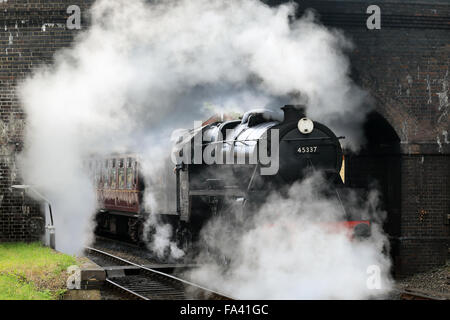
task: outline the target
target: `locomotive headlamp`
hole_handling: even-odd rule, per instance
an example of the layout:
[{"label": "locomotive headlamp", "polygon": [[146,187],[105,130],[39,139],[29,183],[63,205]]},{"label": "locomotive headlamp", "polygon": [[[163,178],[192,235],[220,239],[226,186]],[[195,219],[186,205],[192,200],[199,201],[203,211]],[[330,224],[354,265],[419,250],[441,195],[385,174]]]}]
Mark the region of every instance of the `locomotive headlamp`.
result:
[{"label": "locomotive headlamp", "polygon": [[314,128],[314,126],[313,121],[307,118],[301,118],[298,123],[298,127],[299,131],[303,134],[308,134],[312,132]]},{"label": "locomotive headlamp", "polygon": [[353,237],[358,239],[362,239],[369,238],[371,234],[370,226],[368,224],[364,223],[358,223],[354,228],[353,233]]}]

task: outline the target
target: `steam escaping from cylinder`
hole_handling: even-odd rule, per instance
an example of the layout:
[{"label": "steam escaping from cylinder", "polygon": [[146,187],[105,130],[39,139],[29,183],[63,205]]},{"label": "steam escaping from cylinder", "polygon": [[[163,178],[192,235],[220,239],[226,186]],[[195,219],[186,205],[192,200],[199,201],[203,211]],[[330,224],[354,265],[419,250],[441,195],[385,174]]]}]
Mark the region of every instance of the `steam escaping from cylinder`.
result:
[{"label": "steam escaping from cylinder", "polygon": [[[307,105],[307,116],[330,126],[338,135],[345,135],[348,146],[357,148],[362,141],[359,128],[368,110],[366,93],[353,83],[349,76],[349,61],[344,53],[353,47],[341,32],[324,27],[311,12],[298,19],[294,19],[296,9],[293,3],[270,7],[259,1],[183,0],[154,1],[98,0],[91,6],[91,25],[77,33],[72,46],[58,51],[51,66],[40,66],[19,87],[19,96],[27,116],[24,150],[19,159],[24,183],[32,184],[51,200],[54,211],[57,249],[69,253],[79,252],[92,235],[93,223],[92,218],[97,208],[93,182],[83,162],[87,157],[131,150],[144,156],[143,173],[150,185],[144,196],[146,207],[153,214],[166,208],[161,193],[154,189],[157,174],[165,168],[170,149],[170,133],[177,128],[189,128],[195,120],[208,119],[212,110],[232,110],[244,112],[255,107],[277,108],[286,103]],[[157,242],[163,246],[172,246],[171,242],[150,238],[149,248]],[[165,240],[173,231],[163,229],[159,234]],[[161,226],[149,219],[146,225]]]},{"label": "steam escaping from cylinder", "polygon": [[165,261],[169,259],[177,260],[182,258],[185,256],[185,252],[179,248],[174,240],[173,228],[171,224],[167,223],[163,223],[157,220],[155,215],[150,215],[148,219],[145,220],[144,227],[143,240],[145,241],[148,249],[155,254],[158,259]]},{"label": "steam escaping from cylinder", "polygon": [[[380,208],[379,195],[374,189],[368,194],[365,202],[358,201],[359,197],[349,197],[344,212],[338,198],[322,195],[325,189],[332,188],[325,180],[319,171],[308,176],[305,180],[290,187],[287,193],[273,192],[259,210],[252,214],[247,211],[235,210],[232,215],[221,216],[213,218],[202,231],[201,241],[207,249],[200,253],[196,261],[200,267],[187,272],[183,276],[194,282],[239,299],[376,299],[385,297],[393,287],[390,272],[389,243],[380,226],[386,215]],[[366,238],[354,238],[353,230],[338,224],[347,219],[348,214],[353,215],[352,220],[371,220],[371,236]]]}]

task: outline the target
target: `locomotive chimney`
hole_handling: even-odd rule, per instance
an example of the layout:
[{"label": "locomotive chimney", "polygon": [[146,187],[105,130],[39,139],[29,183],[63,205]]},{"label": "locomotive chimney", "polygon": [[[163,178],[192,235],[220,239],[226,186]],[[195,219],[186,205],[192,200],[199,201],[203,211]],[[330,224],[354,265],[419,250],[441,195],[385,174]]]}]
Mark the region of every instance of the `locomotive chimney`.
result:
[{"label": "locomotive chimney", "polygon": [[301,105],[285,105],[285,106],[281,108],[283,110],[284,114],[284,118],[283,122],[287,122],[298,121],[300,118],[305,117],[305,106]]}]

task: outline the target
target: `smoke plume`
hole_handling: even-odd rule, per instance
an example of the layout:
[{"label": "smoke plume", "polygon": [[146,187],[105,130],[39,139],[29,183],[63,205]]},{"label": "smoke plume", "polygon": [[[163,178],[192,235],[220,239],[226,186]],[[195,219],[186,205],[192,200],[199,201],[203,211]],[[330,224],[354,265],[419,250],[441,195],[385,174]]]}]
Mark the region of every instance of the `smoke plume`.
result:
[{"label": "smoke plume", "polygon": [[[20,85],[19,95],[27,116],[24,151],[20,162],[25,183],[32,184],[51,200],[54,210],[57,244],[57,249],[70,253],[79,252],[92,233],[92,216],[97,206],[92,181],[82,161],[93,154],[100,155],[131,150],[142,154],[145,160],[144,172],[148,182],[164,166],[170,147],[170,134],[175,128],[190,127],[194,120],[207,118],[204,105],[212,105],[224,110],[245,111],[256,106],[278,107],[285,102],[307,104],[307,114],[313,119],[330,125],[338,135],[346,135],[349,146],[357,147],[361,141],[359,131],[348,129],[358,127],[367,111],[364,106],[367,95],[349,79],[349,62],[344,53],[353,47],[342,33],[322,26],[310,12],[295,21],[295,6],[291,3],[274,7],[270,7],[258,1],[184,0],[153,1],[97,0],[90,10],[91,24],[77,35],[71,47],[56,52],[53,65],[40,67]],[[160,208],[160,197],[148,187],[146,198],[147,207]]]}]

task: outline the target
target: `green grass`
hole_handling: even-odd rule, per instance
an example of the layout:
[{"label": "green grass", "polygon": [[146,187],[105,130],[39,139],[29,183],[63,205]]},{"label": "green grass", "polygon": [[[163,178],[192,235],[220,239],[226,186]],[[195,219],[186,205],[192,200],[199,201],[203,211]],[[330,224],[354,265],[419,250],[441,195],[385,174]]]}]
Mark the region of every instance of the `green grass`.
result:
[{"label": "green grass", "polygon": [[15,275],[4,274],[0,274],[0,300],[51,300],[54,298],[52,294],[49,290],[39,291],[33,283],[27,282],[21,279]]},{"label": "green grass", "polygon": [[23,300],[36,299],[41,300],[58,299],[65,292],[66,270],[70,265],[78,264],[74,257],[59,253],[38,243],[0,243],[0,300]]}]

